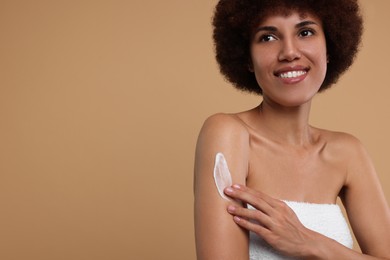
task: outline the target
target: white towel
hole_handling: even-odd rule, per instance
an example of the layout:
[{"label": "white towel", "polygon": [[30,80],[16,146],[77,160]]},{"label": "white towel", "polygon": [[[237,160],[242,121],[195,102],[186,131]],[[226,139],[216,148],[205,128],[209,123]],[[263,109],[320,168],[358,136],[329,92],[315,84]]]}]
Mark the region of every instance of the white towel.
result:
[{"label": "white towel", "polygon": [[[353,240],[347,223],[341,211],[340,207],[336,204],[320,204],[300,202],[285,201],[288,206],[294,211],[301,222],[305,227],[328,237],[340,243],[349,248],[353,248]],[[250,244],[249,248],[250,254],[250,260],[259,260],[268,259],[277,260],[294,259],[294,258],[283,256],[276,251],[262,239],[252,232],[250,234]],[[249,205],[248,208],[254,208]]]}]

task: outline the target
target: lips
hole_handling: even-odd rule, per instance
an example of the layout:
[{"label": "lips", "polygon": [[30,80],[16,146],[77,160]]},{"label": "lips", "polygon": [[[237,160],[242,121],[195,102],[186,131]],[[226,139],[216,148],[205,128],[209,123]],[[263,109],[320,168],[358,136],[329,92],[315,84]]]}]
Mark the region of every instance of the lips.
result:
[{"label": "lips", "polygon": [[288,71],[290,72],[281,73],[279,76],[279,77],[284,78],[295,78],[303,75],[307,73],[307,71]]},{"label": "lips", "polygon": [[309,67],[299,66],[288,66],[290,67],[285,67],[278,70],[274,72],[275,76],[282,79],[284,83],[288,83],[290,84],[299,82],[306,78],[307,74],[310,69]]},{"label": "lips", "polygon": [[274,72],[274,75],[278,77],[285,78],[292,78],[301,76],[305,74],[309,71],[309,67],[299,66],[288,66],[290,67],[285,67],[278,70]]}]

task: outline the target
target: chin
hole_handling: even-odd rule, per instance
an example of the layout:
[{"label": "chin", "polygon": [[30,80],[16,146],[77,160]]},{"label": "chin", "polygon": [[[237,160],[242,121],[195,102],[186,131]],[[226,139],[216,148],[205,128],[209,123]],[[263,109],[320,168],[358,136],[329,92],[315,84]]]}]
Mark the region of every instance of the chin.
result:
[{"label": "chin", "polygon": [[285,107],[298,107],[306,104],[311,102],[312,98],[316,95],[310,95],[308,96],[300,96],[294,97],[290,96],[286,97],[282,97],[271,99],[271,102],[280,106]]},{"label": "chin", "polygon": [[293,108],[301,106],[306,104],[310,102],[312,100],[308,100],[306,101],[300,101],[302,102],[294,101],[288,101],[279,103],[281,106],[289,108]]}]

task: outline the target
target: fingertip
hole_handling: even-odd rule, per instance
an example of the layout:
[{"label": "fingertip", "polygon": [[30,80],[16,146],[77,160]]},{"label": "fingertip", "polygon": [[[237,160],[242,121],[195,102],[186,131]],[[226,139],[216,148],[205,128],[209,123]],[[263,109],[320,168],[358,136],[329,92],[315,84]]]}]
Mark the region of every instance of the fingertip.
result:
[{"label": "fingertip", "polygon": [[227,209],[229,211],[227,212],[233,213],[236,209],[236,207],[232,205],[229,205]]},{"label": "fingertip", "polygon": [[241,218],[237,216],[234,216],[233,218],[235,222],[240,222],[241,220]]},{"label": "fingertip", "polygon": [[227,194],[232,194],[233,193],[233,189],[230,187],[228,187],[224,189],[224,192]]}]

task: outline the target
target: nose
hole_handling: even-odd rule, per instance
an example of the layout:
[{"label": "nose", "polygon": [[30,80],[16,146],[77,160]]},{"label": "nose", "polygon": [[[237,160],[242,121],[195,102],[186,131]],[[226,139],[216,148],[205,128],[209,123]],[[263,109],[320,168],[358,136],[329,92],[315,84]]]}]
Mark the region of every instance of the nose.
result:
[{"label": "nose", "polygon": [[290,62],[300,58],[301,56],[301,54],[297,45],[297,43],[293,40],[295,39],[285,39],[282,43],[281,48],[279,54],[279,58],[278,56],[279,61],[286,61]]}]

